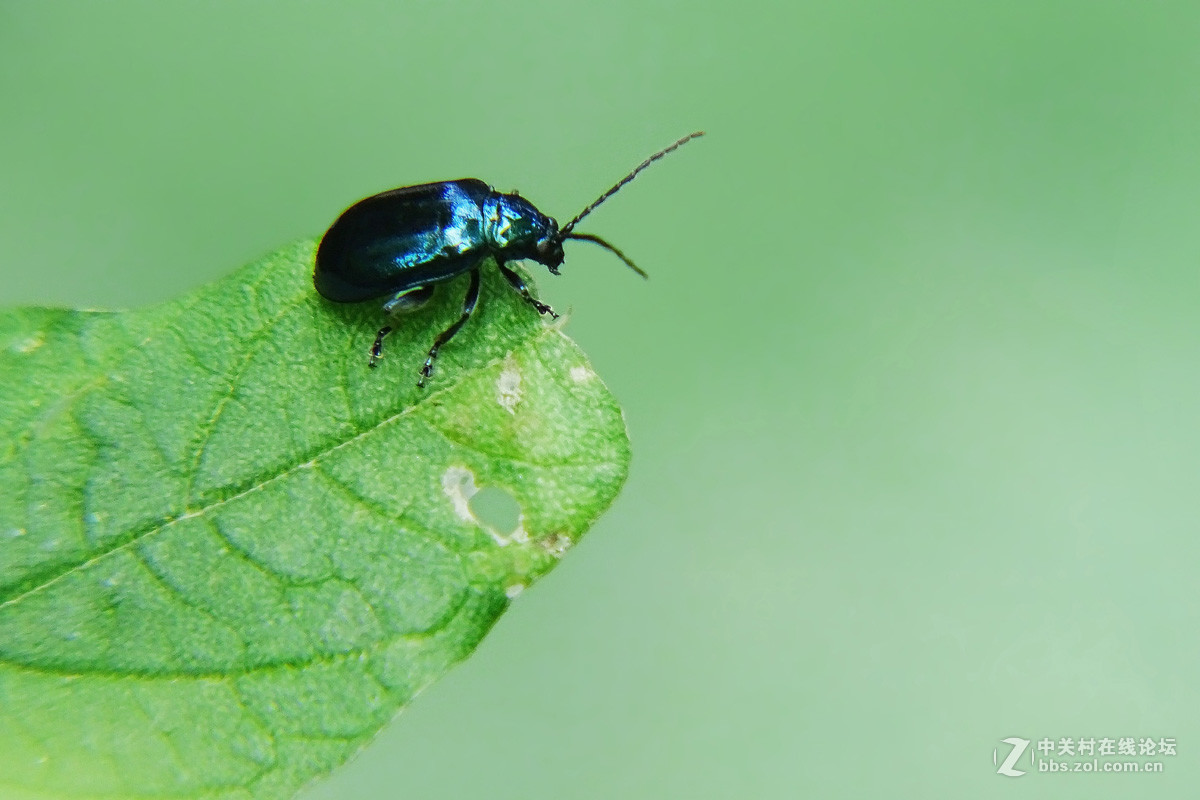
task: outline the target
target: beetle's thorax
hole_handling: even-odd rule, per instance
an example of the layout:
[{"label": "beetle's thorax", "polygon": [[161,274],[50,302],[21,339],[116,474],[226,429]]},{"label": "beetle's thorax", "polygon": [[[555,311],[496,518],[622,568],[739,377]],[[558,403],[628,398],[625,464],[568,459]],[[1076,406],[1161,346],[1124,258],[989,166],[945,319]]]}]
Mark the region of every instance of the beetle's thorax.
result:
[{"label": "beetle's thorax", "polygon": [[[483,204],[483,234],[493,252],[507,260],[529,259],[555,268],[562,258],[552,265],[547,260],[547,255],[552,262],[558,233],[558,225],[556,220],[543,214],[528,201],[516,194],[492,193]],[[561,253],[561,245],[556,249]]]}]

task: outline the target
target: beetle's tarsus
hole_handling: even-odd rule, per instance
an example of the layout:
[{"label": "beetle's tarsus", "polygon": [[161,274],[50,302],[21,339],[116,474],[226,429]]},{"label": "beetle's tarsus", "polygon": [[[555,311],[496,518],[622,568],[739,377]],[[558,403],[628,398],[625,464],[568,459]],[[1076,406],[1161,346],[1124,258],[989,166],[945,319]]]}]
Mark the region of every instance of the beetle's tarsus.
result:
[{"label": "beetle's tarsus", "polygon": [[392,331],[391,326],[383,326],[378,332],[370,351],[368,365],[371,368],[375,368],[379,360],[382,356],[382,347],[384,338]]},{"label": "beetle's tarsus", "polygon": [[541,302],[532,296],[520,275],[513,270],[508,268],[503,261],[498,260],[497,264],[503,275],[513,288],[521,295],[523,299],[534,307],[540,315],[550,314],[554,320],[560,316],[548,305]]},{"label": "beetle's tarsus", "polygon": [[420,372],[420,377],[417,383],[418,388],[424,388],[426,380],[433,374],[433,362],[436,358],[438,349],[436,346],[429,351],[427,359]]}]

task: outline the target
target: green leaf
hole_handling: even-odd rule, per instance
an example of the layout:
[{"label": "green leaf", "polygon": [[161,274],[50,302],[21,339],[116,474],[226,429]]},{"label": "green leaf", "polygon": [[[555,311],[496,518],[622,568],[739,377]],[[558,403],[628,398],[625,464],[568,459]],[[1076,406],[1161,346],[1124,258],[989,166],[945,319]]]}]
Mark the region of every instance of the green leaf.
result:
[{"label": "green leaf", "polygon": [[[421,690],[470,653],[519,591],[551,568],[612,501],[626,477],[629,450],[621,411],[572,341],[537,316],[488,266],[477,315],[445,349],[426,390],[414,385],[432,337],[457,317],[464,281],[441,288],[441,301],[401,321],[377,370],[366,367],[366,350],[382,320],[378,304],[338,305],[321,300],[311,287],[312,241],[279,251],[208,288],[156,308],[121,313],[30,309],[0,313],[0,798],[285,798],[352,755]],[[506,489],[523,509],[516,531],[495,531],[475,518],[468,500],[477,486]]]}]

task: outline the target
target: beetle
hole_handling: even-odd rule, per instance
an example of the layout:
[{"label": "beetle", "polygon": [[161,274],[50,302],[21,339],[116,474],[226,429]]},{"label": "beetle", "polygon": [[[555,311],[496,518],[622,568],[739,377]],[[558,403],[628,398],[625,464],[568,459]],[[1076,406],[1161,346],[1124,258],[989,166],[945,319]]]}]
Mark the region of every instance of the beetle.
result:
[{"label": "beetle", "polygon": [[[573,232],[576,224],[650,165],[703,133],[698,130],[652,155],[560,229],[556,220],[546,215],[517,193],[500,193],[481,180],[471,178],[401,187],[365,198],[345,210],[324,235],[315,254],[314,285],[319,294],[328,300],[346,304],[387,297],[382,309],[390,316],[413,309],[431,299],[435,285],[469,272],[471,276],[459,319],[436,337],[420,373],[418,388],[425,385],[440,349],[464,326],[478,304],[481,263],[490,255],[507,281],[539,314],[559,315],[532,295],[519,274],[507,266],[507,262],[527,259],[542,264],[555,276],[564,260],[563,242],[574,239],[592,242],[608,249],[644,278],[646,274],[619,250],[597,235]],[[382,345],[392,326],[381,327],[370,349],[368,365],[374,368],[382,355]]]}]

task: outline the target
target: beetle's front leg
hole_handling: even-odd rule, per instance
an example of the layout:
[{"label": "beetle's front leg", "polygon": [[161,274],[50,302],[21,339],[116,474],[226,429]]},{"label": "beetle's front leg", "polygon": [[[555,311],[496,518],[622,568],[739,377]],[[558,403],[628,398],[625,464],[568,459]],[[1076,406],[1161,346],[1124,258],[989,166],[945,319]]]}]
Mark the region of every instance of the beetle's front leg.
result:
[{"label": "beetle's front leg", "polygon": [[517,292],[541,314],[549,314],[556,320],[559,316],[551,307],[539,301],[532,296],[520,275],[507,267],[503,261],[497,259],[497,265],[504,276]]},{"label": "beetle's front leg", "polygon": [[437,338],[429,351],[427,359],[421,371],[421,376],[417,383],[418,387],[423,388],[426,380],[432,375],[434,362],[441,347],[445,345],[461,328],[469,318],[474,310],[478,300],[480,285],[480,271],[478,265],[471,270],[470,283],[466,293],[460,318],[442,333]]},{"label": "beetle's front leg", "polygon": [[[428,302],[434,292],[434,286],[418,286],[398,293],[382,305],[384,312],[390,316],[396,316],[416,309]],[[374,368],[382,355],[383,339],[394,329],[389,325],[385,325],[378,332],[370,351],[368,366]]]}]

